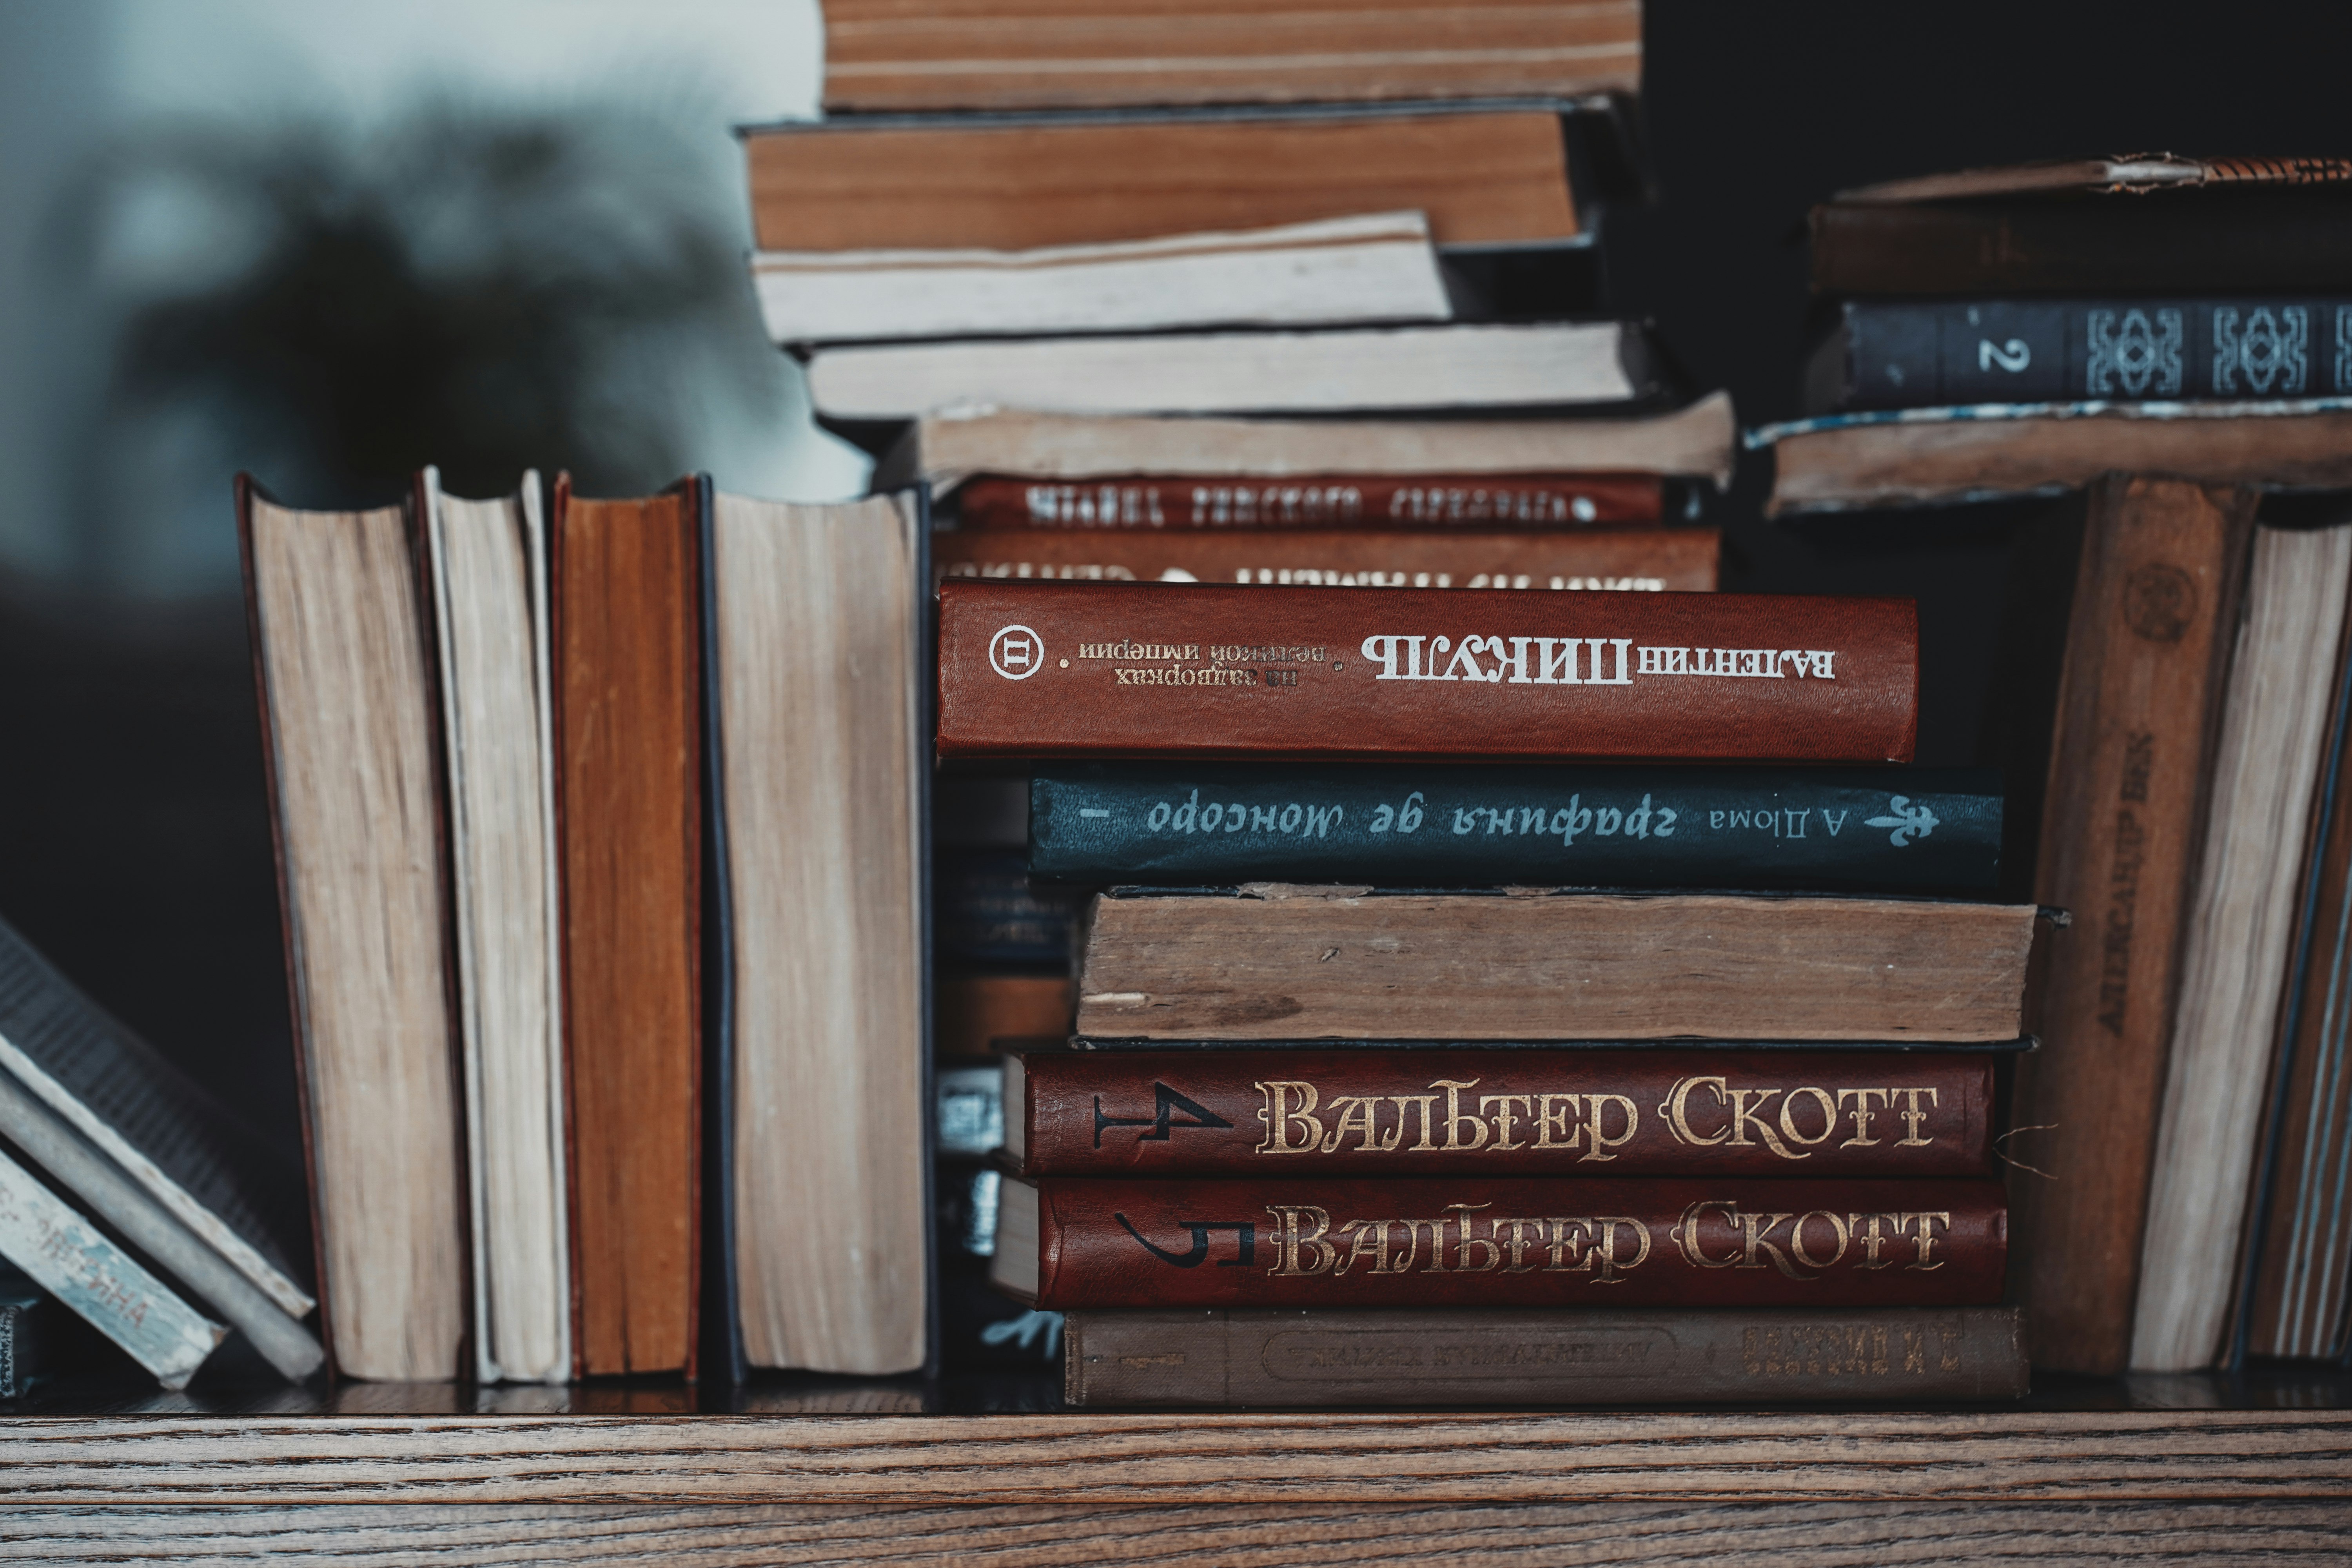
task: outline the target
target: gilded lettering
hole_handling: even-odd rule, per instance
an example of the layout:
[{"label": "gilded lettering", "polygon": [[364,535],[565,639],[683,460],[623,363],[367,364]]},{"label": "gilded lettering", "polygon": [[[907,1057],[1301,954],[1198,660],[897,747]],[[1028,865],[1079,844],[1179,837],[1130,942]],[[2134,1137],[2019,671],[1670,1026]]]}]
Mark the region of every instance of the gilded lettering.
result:
[{"label": "gilded lettering", "polygon": [[1936,1240],[1934,1226],[1939,1223],[1948,1234],[1950,1228],[1950,1214],[1947,1211],[1906,1213],[1898,1216],[1898,1228],[1915,1228],[1915,1259],[1905,1266],[1906,1271],[1932,1271],[1943,1267],[1945,1260],[1929,1261]]},{"label": "gilded lettering", "polygon": [[[1494,1269],[1501,1260],[1501,1247],[1494,1238],[1473,1237],[1471,1230],[1471,1215],[1488,1206],[1492,1204],[1455,1204],[1446,1205],[1446,1213],[1456,1215],[1458,1231],[1454,1272],[1483,1272]],[[1473,1248],[1484,1248],[1483,1254],[1474,1254]],[[1474,1256],[1483,1257],[1483,1261],[1473,1262]]]},{"label": "gilded lettering", "polygon": [[1919,1106],[1920,1095],[1925,1094],[1930,1106],[1937,1102],[1938,1089],[1933,1086],[1906,1088],[1895,1090],[1905,1098],[1906,1108],[1896,1113],[1905,1123],[1906,1136],[1897,1142],[1896,1147],[1926,1147],[1934,1142],[1932,1137],[1918,1136],[1919,1125],[1927,1114]]},{"label": "gilded lettering", "polygon": [[[1479,1080],[1433,1080],[1430,1087],[1446,1090],[1446,1141],[1444,1147],[1448,1152],[1480,1149],[1486,1144],[1488,1133],[1485,1122],[1476,1115],[1465,1115],[1459,1110],[1460,1091],[1474,1087]],[[1465,1142],[1461,1130],[1466,1124],[1475,1135]]]},{"label": "gilded lettering", "polygon": [[1767,1265],[1758,1256],[1760,1250],[1774,1268],[1785,1277],[1794,1279],[1811,1278],[1799,1272],[1781,1250],[1766,1238],[1773,1229],[1793,1216],[1788,1213],[1763,1215],[1748,1212],[1737,1215],[1741,1229],[1744,1248],[1738,1267],[1744,1269],[1763,1268]]},{"label": "gilded lettering", "polygon": [[[1827,1091],[1818,1087],[1805,1086],[1790,1090],[1783,1099],[1778,1119],[1780,1131],[1790,1142],[1811,1147],[1825,1142],[1834,1133],[1836,1118],[1834,1103]],[[1820,1108],[1822,1117],[1822,1130],[1818,1134],[1809,1137],[1801,1132],[1795,1122],[1792,1109],[1800,1097],[1811,1097]],[[1801,1153],[1791,1156],[1797,1158],[1808,1157]]]},{"label": "gilded lettering", "polygon": [[[1784,1159],[1809,1158],[1809,1153],[1792,1153],[1780,1141],[1774,1128],[1763,1120],[1759,1112],[1780,1090],[1733,1089],[1728,1090],[1732,1114],[1730,1143],[1735,1146],[1753,1146],[1746,1135],[1747,1129],[1752,1126],[1770,1152]],[[1750,1110],[1748,1102],[1752,1096],[1757,1101],[1756,1109]]]},{"label": "gilded lettering", "polygon": [[[1591,1147],[1580,1158],[1579,1163],[1613,1160],[1617,1156],[1611,1152],[1631,1142],[1638,1130],[1638,1109],[1629,1097],[1614,1093],[1597,1093],[1588,1097],[1586,1128],[1591,1137]],[[1606,1131],[1606,1108],[1611,1105],[1617,1107],[1621,1114],[1622,1132],[1615,1138],[1609,1137]]]},{"label": "gilded lettering", "polygon": [[1847,1089],[1838,1091],[1837,1103],[1843,1108],[1850,1098],[1854,1101],[1853,1110],[1853,1135],[1840,1144],[1840,1148],[1877,1146],[1880,1140],[1868,1136],[1872,1113],[1869,1108],[1870,1098],[1875,1095],[1881,1106],[1888,1105],[1890,1091],[1885,1089]]},{"label": "gilded lettering", "polygon": [[1718,1258],[1708,1257],[1701,1245],[1699,1231],[1700,1219],[1705,1211],[1720,1210],[1727,1226],[1736,1225],[1739,1214],[1736,1202],[1722,1200],[1701,1200],[1687,1206],[1675,1226],[1670,1229],[1670,1238],[1675,1242],[1686,1262],[1694,1267],[1712,1269],[1734,1267],[1740,1262],[1739,1255],[1736,1253]]},{"label": "gilded lettering", "polygon": [[[1537,1133],[1535,1146],[1539,1149],[1574,1149],[1581,1144],[1581,1128],[1570,1126],[1570,1119],[1577,1113],[1580,1099],[1576,1093],[1547,1093],[1538,1095],[1535,1116]],[[1555,1139],[1555,1131],[1564,1134],[1564,1138]]]},{"label": "gilded lettering", "polygon": [[[1307,1277],[1331,1272],[1338,1259],[1337,1247],[1326,1238],[1330,1226],[1328,1212],[1313,1205],[1267,1205],[1267,1210],[1277,1220],[1276,1265],[1267,1272],[1274,1277]],[[1301,1216],[1312,1216],[1312,1230],[1301,1232]]]},{"label": "gilded lettering", "polygon": [[1526,1094],[1484,1096],[1477,1101],[1481,1116],[1492,1114],[1496,1128],[1496,1136],[1489,1147],[1497,1152],[1516,1151],[1528,1146],[1511,1140],[1515,1122],[1512,1110],[1515,1105],[1522,1117],[1529,1113],[1532,1097]]},{"label": "gilded lettering", "polygon": [[[1305,1152],[1320,1147],[1327,1134],[1321,1121],[1314,1115],[1320,1097],[1313,1083],[1301,1080],[1273,1080],[1253,1083],[1266,1101],[1256,1114],[1266,1129],[1265,1139],[1254,1152],[1259,1153]],[[1294,1125],[1303,1130],[1303,1136],[1294,1141],[1289,1134]],[[1294,1093],[1298,1100],[1295,1109],[1290,1102]]]},{"label": "gilded lettering", "polygon": [[1375,1097],[1351,1095],[1336,1097],[1330,1106],[1336,1117],[1318,1146],[1324,1153],[1339,1152],[1349,1131],[1355,1131],[1360,1137],[1357,1152],[1376,1152],[1376,1111],[1380,1100]]}]

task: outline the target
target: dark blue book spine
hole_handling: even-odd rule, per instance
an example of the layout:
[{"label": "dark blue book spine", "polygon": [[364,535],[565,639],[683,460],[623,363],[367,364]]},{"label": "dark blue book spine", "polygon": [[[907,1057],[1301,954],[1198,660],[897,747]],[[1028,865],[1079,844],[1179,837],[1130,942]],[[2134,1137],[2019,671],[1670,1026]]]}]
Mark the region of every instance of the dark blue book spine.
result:
[{"label": "dark blue book spine", "polygon": [[1342,882],[1396,888],[1526,885],[1685,889],[1989,892],[1996,886],[2003,811],[1998,774],[1972,770],[1390,765],[1328,767],[1273,765],[1096,764],[1041,773],[1032,779],[1030,873],[1042,880],[1093,884],[1225,885],[1254,881]]},{"label": "dark blue book spine", "polygon": [[1853,301],[1843,305],[1837,329],[1822,350],[1811,399],[1820,412],[1982,404],[2091,400],[2287,399],[2352,395],[2352,300],[2258,299],[2237,300],[2072,300],[1962,302]]}]

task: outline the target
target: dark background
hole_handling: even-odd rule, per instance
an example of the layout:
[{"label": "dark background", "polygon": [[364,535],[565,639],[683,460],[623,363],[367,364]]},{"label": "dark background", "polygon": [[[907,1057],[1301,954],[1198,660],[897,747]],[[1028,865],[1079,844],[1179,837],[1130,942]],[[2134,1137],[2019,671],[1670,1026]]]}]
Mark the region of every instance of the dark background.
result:
[{"label": "dark background", "polygon": [[[2284,4],[2191,6],[1652,0],[1643,129],[1659,199],[1649,209],[1612,212],[1603,229],[1613,309],[1654,320],[1697,387],[1728,386],[1745,425],[1792,416],[1807,300],[1801,226],[1808,205],[1842,187],[1911,174],[2032,158],[2158,150],[2221,154],[2352,152],[2346,89],[2352,25],[2340,7]],[[108,1005],[276,1137],[295,1138],[284,976],[242,606],[224,600],[124,601],[14,582],[0,594],[0,911]],[[2010,563],[2050,509],[2009,505],[1855,517],[1790,526],[1761,520],[1769,457],[1749,454],[1734,491],[1709,509],[1733,542],[1727,588],[1790,592],[1900,594],[1919,598],[1926,663],[1919,761],[1938,765],[1979,760],[1994,636]],[[218,475],[219,527],[230,528],[226,471]],[[43,368],[18,363],[0,374],[30,378]],[[342,499],[292,493],[295,505]],[[348,374],[374,373],[357,352]]]}]

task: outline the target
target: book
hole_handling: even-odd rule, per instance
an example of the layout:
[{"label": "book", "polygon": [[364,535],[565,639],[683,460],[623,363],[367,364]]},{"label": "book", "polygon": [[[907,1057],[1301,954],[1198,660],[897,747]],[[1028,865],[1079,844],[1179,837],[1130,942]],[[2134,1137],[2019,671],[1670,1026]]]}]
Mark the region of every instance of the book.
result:
[{"label": "book", "polygon": [[304,1322],[317,1307],[298,1267],[310,1231],[301,1171],[142,1040],[104,1012],[7,923],[0,921],[0,1131],[62,1197],[109,1226],[193,1299],[238,1330],[284,1375],[299,1382],[322,1364],[323,1348]]},{"label": "book", "polygon": [[342,1374],[365,1380],[454,1380],[469,1317],[462,1141],[435,644],[417,540],[417,502],[358,512],[305,512],[281,508],[240,479],[237,512],[274,837],[327,1348]]},{"label": "book", "polygon": [[1701,479],[1726,489],[1734,472],[1735,420],[1728,395],[1716,392],[1676,410],[1622,416],[1514,419],[1244,419],[1094,416],[1005,410],[936,410],[888,433],[874,478],[877,489],[925,480],[943,499],[977,474],[1071,482],[1152,473],[1258,480],[1329,474],[1381,476],[1517,474],[1588,470]]},{"label": "book", "polygon": [[2109,1376],[2127,1366],[2166,1056],[2172,1036],[2182,935],[2192,908],[2213,736],[2221,706],[2253,496],[2172,479],[2116,477],[2094,485],[2070,616],[2043,811],[2034,898],[2072,915],[2046,942],[2029,1025],[2043,1047],[2020,1067],[2010,1142],[2020,1280],[2038,1365]]},{"label": "book", "polygon": [[556,480],[550,528],[554,763],[562,938],[562,963],[572,1242],[574,1375],[697,1372],[699,1258],[700,931],[702,840],[699,487],[686,483],[650,499],[593,500],[574,495],[567,474]]},{"label": "book", "polygon": [[1637,402],[1662,395],[1665,382],[1646,331],[1637,324],[1605,321],[1069,337],[820,346],[806,362],[810,397],[820,419],[839,424],[897,422],[944,408],[1006,407],[1076,415],[1181,415],[1238,413],[1393,413],[1444,409],[1528,410]]},{"label": "book", "polygon": [[1095,331],[1132,331],[1208,326],[1285,326],[1450,320],[1455,311],[1425,219],[1420,212],[1398,212],[1251,229],[1016,250],[960,248],[761,251],[751,258],[751,274],[767,331],[779,343]]},{"label": "book", "polygon": [[0,1400],[20,1399],[58,1370],[67,1326],[59,1321],[64,1309],[19,1269],[0,1269]]},{"label": "book", "polygon": [[2035,404],[2102,399],[2263,400],[2352,394],[2352,353],[2337,353],[2335,344],[2352,344],[2352,300],[2258,298],[1844,301],[1806,364],[1804,405],[1809,413],[1990,404]]},{"label": "book", "polygon": [[1513,594],[1479,597],[1436,590],[950,580],[940,585],[940,756],[1171,757],[1661,759],[1889,762],[1911,759],[1916,723],[1916,610],[1911,600],[1678,594]]},{"label": "book", "polygon": [[1023,852],[1013,848],[941,849],[934,871],[933,941],[935,955],[944,963],[1065,967],[1070,960],[1072,927],[1080,900],[1071,889],[1031,886]]},{"label": "book", "polygon": [[2352,403],[2330,397],[2285,401],[2025,404],[1855,413],[1759,427],[1748,437],[1750,447],[1771,447],[1776,471],[1768,515],[1970,501],[2079,489],[2109,472],[2163,473],[2273,490],[2329,490],[2352,485]]},{"label": "book", "polygon": [[901,0],[834,0],[825,8],[824,106],[828,112],[924,110],[1031,110],[1185,104],[1465,98],[1527,94],[1562,97],[1638,90],[1642,75],[1641,7],[1637,0],[1563,0],[1437,8],[1390,0],[1371,5],[1314,0],[1274,9],[1233,5],[1211,9],[1155,0],[1079,8],[1013,6],[991,0],[908,5]]},{"label": "book", "polygon": [[2000,1183],[1990,1179],[1870,1180],[1533,1178],[1487,1175],[1392,1180],[1258,1176],[1249,1180],[1004,1179],[990,1280],[1002,1291],[1045,1310],[1201,1307],[1450,1308],[1671,1305],[1859,1307],[1994,1305],[2001,1297],[2006,1264],[2006,1210]]},{"label": "book", "polygon": [[1562,244],[1581,236],[1561,125],[1562,103],[1522,101],[1484,108],[1448,104],[1218,111],[1161,110],[1117,115],[881,116],[760,126],[744,132],[755,242],[761,250],[824,251],[980,248],[1012,251],[1251,229],[1407,210],[1424,214],[1433,240],[1445,247]]},{"label": "book", "polygon": [[1655,523],[1663,517],[1663,483],[1659,476],[1638,474],[1312,474],[1276,479],[1223,475],[1110,475],[1088,481],[1053,482],[1001,475],[975,475],[957,488],[955,508],[958,530],[1330,530],[1341,526],[1475,532]]},{"label": "book", "polygon": [[1391,1310],[1210,1309],[1066,1312],[1064,1401],[1073,1406],[1322,1408],[1603,1404],[1748,1405],[1777,1402],[1995,1401],[2023,1397],[2030,1385],[2021,1313],[2016,1308],[1882,1309],[1841,1312],[1812,1308],[1623,1310],[1582,1305],[1553,1310]]},{"label": "book", "polygon": [[1070,1033],[1075,1002],[1073,981],[1066,975],[1000,973],[940,976],[936,982],[935,1053],[940,1060],[993,1059],[999,1042],[1065,1039]]},{"label": "book", "polygon": [[2137,1371],[2194,1371],[2216,1364],[2241,1271],[2220,1264],[2241,1258],[2264,1100],[2289,970],[2317,783],[2343,663],[2348,577],[2352,579],[2352,524],[2306,531],[2257,528],[2222,711],[2200,870],[2181,955],[2179,988],[2156,1133],[2129,1364]]},{"label": "book", "polygon": [[1388,887],[1476,887],[1542,882],[1621,888],[1990,892],[1998,884],[2004,817],[1999,775],[1979,771],[1631,766],[1149,764],[1091,763],[1038,770],[1030,784],[1030,875],[1077,884],[1358,883]]},{"label": "book", "polygon": [[2347,919],[2347,872],[2352,872],[2352,815],[2346,811],[2346,741],[2352,736],[2352,681],[2339,670],[2298,887],[2295,925],[2271,1069],[2260,1112],[2259,1146],[2245,1217],[2246,1259],[2234,1300],[2225,1365],[2237,1366],[2248,1356],[2289,1360],[2338,1360],[2344,1354],[2347,1327],[2347,1258],[2352,1258],[2352,1210],[2346,1205],[2347,1136],[2352,1130],[2352,1074],[2345,1071],[2345,1046],[2352,1014],[2341,1005],[2352,949],[2352,919]]},{"label": "book", "polygon": [[0,1152],[0,1255],[132,1357],[168,1390],[184,1389],[198,1369],[227,1336],[228,1329],[204,1317],[72,1205],[58,1198],[7,1154]]},{"label": "book", "polygon": [[996,530],[942,531],[933,542],[935,575],[987,579],[1245,584],[1279,586],[1395,587],[1628,592],[1712,592],[1717,582],[1721,533],[1712,528],[1506,533],[1317,531]]},{"label": "book", "polygon": [[2352,221],[2339,189],[2326,183],[2299,187],[2222,181],[2205,184],[2128,187],[2113,194],[2028,192],[1960,199],[1836,198],[1811,210],[1811,287],[1823,296],[1936,296],[2324,293],[2340,288],[2352,250]]},{"label": "book", "polygon": [[2352,160],[2326,157],[2197,158],[2165,153],[2050,160],[1895,179],[1837,193],[1837,202],[1863,204],[1906,203],[2051,193],[2131,195],[2164,190],[2236,187],[2284,187],[2352,184]]},{"label": "book", "polygon": [[1572,1049],[1529,1046],[1369,1049],[1311,1047],[1097,1050],[1015,1049],[1003,1057],[1001,1129],[1005,1154],[1028,1176],[1097,1176],[1742,1175],[1919,1177],[1990,1174],[1995,1059],[1990,1052],[1685,1048],[1595,1045]]},{"label": "book", "polygon": [[1092,900],[1079,981],[1077,1033],[1108,1038],[1192,1039],[1717,1039],[2000,1041],[2019,1037],[2021,996],[2036,915],[2033,906],[1860,897],[1592,894],[1522,889],[1493,894],[1375,893],[1358,888],[1261,886],[1243,896],[1136,893]]},{"label": "book", "polygon": [[727,1056],[731,1062],[730,1260],[744,1358],[751,1365],[875,1375],[919,1371],[927,1363],[931,1287],[924,1248],[877,1245],[876,1238],[922,1234],[927,1219],[926,1120],[925,701],[924,518],[911,496],[808,507],[719,494],[710,503],[706,554],[709,598],[711,720],[719,757],[712,807],[723,871]]},{"label": "book", "polygon": [[423,473],[425,530],[441,664],[467,1135],[475,1373],[478,1382],[565,1382],[572,1367],[556,845],[546,542],[537,473],[526,473],[516,495],[480,502],[447,496],[431,467]]}]

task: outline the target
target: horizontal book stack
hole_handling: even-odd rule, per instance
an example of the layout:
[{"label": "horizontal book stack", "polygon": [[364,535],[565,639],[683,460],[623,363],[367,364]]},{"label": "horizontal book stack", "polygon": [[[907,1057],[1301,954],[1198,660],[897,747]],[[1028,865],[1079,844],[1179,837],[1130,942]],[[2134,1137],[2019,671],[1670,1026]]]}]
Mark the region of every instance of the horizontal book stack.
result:
[{"label": "horizontal book stack", "polygon": [[2340,496],[2260,493],[2339,490],[2349,483],[2352,314],[2338,297],[2352,167],[2340,159],[2195,160],[2161,156],[1967,172],[1846,193],[1814,212],[1812,260],[1825,331],[1806,374],[1810,420],[1758,433],[1777,449],[1776,506],[1784,512],[2084,490],[2034,526],[2007,619],[2012,679],[2002,699],[2013,777],[2042,798],[2011,837],[2034,897],[2074,916],[2053,938],[2031,1016],[2044,1046],[2021,1071],[2011,1156],[2021,1298],[2032,1312],[2036,1361],[2074,1372],[2189,1371],[2252,1356],[2338,1358],[2346,1353],[2347,1230],[2340,1174],[2347,1127],[2340,1083],[2347,599],[2352,589],[2352,528]]},{"label": "horizontal book stack", "polygon": [[[934,581],[1653,594],[1715,589],[1720,536],[1697,521],[1703,493],[1729,482],[1733,423],[1727,398],[1688,399],[1646,327],[1609,316],[1595,238],[1612,204],[1642,198],[1629,108],[1639,85],[1641,6],[1627,0],[1515,0],[1495,7],[1055,5],[841,0],[827,6],[826,119],[746,132],[757,290],[771,335],[803,365],[819,422],[876,454],[875,489],[927,486],[940,527],[929,541]],[[983,1159],[996,1139],[999,1045],[1069,1035],[1073,892],[1027,877],[1021,750],[962,763],[942,780],[936,816],[939,1200],[950,1367],[1028,1366],[1056,1347],[1047,1317],[1012,1313],[984,1286],[1000,1173]]]},{"label": "horizontal book stack", "polygon": [[1807,419],[1752,437],[1778,447],[1773,509],[1790,512],[2064,491],[2110,471],[2181,473],[2267,489],[2339,489],[2352,482],[2346,435],[2352,430],[2352,321],[2340,258],[2352,246],[2352,161],[2336,158],[2194,159],[2162,154],[1986,169],[1904,180],[1841,194],[1812,212],[1812,277],[1821,331],[1803,379]]},{"label": "horizontal book stack", "polygon": [[804,363],[818,419],[877,453],[877,490],[928,481],[945,531],[933,544],[940,576],[1525,589],[1706,589],[1716,583],[1717,535],[1656,526],[1729,479],[1730,408],[1719,396],[1683,407],[1663,352],[1641,324],[1607,318],[1593,241],[1609,201],[1637,195],[1625,99],[1638,84],[1640,7],[1622,0],[1539,0],[1487,7],[1241,7],[959,5],[942,12],[848,0],[828,7],[827,119],[746,132],[759,292],[772,335]]},{"label": "horizontal book stack", "polygon": [[1066,1397],[1088,1405],[1333,1405],[2008,1396],[2022,1388],[2023,1350],[2004,1292],[2007,1207],[1991,1163],[2002,1066],[2015,1052],[2033,908],[1981,901],[1996,880],[2002,801],[1990,776],[1909,772],[1917,638],[1908,602],[1677,595],[1529,595],[1473,600],[1438,591],[949,582],[940,590],[940,756],[1027,763],[1032,875],[1103,887],[1085,908],[1074,1041],[1011,1052],[992,1279],[1024,1302],[1066,1314]]}]

